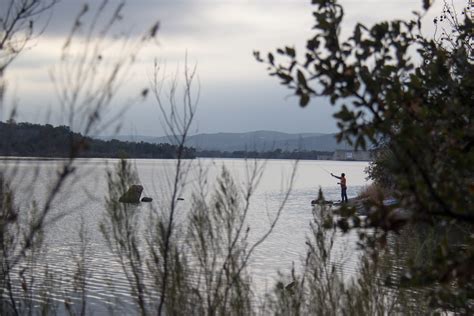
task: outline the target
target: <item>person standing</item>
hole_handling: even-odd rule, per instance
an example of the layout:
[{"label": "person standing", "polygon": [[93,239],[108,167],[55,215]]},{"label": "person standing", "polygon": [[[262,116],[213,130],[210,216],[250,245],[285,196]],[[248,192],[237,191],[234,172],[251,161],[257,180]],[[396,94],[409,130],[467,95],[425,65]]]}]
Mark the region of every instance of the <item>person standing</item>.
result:
[{"label": "person standing", "polygon": [[345,173],[341,173],[341,177],[334,175],[332,172],[331,175],[332,176],[340,180],[341,181],[337,184],[340,184],[341,188],[341,201],[342,203],[346,203],[348,201],[347,194],[347,186],[346,182]]}]

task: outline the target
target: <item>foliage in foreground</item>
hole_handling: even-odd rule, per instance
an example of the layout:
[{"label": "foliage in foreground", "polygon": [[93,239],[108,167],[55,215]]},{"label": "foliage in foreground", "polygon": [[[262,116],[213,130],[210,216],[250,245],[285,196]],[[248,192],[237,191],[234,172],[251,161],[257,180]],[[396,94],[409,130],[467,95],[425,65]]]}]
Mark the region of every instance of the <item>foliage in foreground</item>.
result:
[{"label": "foliage in foreground", "polygon": [[[473,24],[467,8],[459,18],[455,10],[446,3],[440,19],[434,19],[436,24],[446,21],[447,27],[439,37],[428,39],[421,34],[422,15],[410,21],[397,20],[379,22],[371,27],[358,23],[348,39],[342,39],[340,34],[344,13],[343,7],[334,0],[314,0],[315,35],[307,40],[305,54],[299,55],[293,47],[278,48],[276,52],[284,62],[270,52],[265,60],[256,52],[256,59],[267,64],[271,75],[277,77],[299,97],[301,107],[307,106],[312,98],[326,97],[338,109],[334,115],[340,130],[338,137],[354,143],[355,148],[365,148],[368,140],[384,150],[370,169],[371,175],[381,183],[389,185],[398,204],[388,207],[380,200],[373,203],[376,210],[365,223],[358,221],[352,227],[363,225],[379,227],[383,241],[388,231],[397,230],[407,222],[427,222],[435,225],[439,222],[447,228],[452,221],[466,225],[465,234],[457,243],[439,241],[435,252],[437,256],[432,263],[414,267],[405,281],[413,286],[435,286],[433,301],[447,308],[472,310],[474,278],[474,245],[472,238],[474,219],[474,126],[473,122],[474,60],[472,33]],[[373,238],[369,238],[368,245],[374,244]],[[423,1],[426,10],[430,1]],[[344,230],[350,228],[345,221]]]},{"label": "foliage in foreground", "polygon": [[[402,238],[392,235],[387,246],[379,251],[367,252],[357,250],[346,242],[355,240],[353,236],[341,234],[340,230],[334,225],[332,210],[325,205],[321,190],[318,199],[320,204],[313,209],[313,216],[310,226],[310,233],[306,241],[307,249],[301,268],[297,266],[290,275],[284,275],[276,285],[273,294],[267,297],[268,314],[283,315],[381,315],[404,314],[427,314],[433,311],[423,297],[423,293],[402,287],[399,282],[403,267],[407,264],[407,259],[410,251],[418,251],[422,249],[413,242],[417,238]],[[352,255],[356,264],[355,272],[345,272],[344,266]],[[414,233],[411,237],[419,235]]]}]

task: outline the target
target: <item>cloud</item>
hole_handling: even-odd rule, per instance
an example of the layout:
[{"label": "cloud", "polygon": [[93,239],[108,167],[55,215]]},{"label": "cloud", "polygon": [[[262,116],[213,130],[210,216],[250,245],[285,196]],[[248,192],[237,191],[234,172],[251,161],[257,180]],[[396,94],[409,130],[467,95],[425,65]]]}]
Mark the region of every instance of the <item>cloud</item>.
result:
[{"label": "cloud", "polygon": [[[270,78],[263,65],[256,62],[252,56],[252,50],[259,50],[263,53],[287,45],[304,48],[306,39],[311,36],[314,20],[311,13],[314,8],[308,0],[143,0],[129,0],[124,8],[122,20],[113,33],[125,33],[135,36],[141,34],[158,19],[161,23],[157,42],[143,48],[131,75],[120,96],[135,95],[137,90],[147,84],[153,58],[165,60],[169,70],[174,70],[178,63],[182,65],[186,51],[191,63],[197,62],[202,89],[202,97],[198,114],[198,124],[201,132],[249,131],[255,129],[273,129],[284,131],[332,132],[336,130],[331,114],[333,110],[325,100],[316,100],[306,109],[299,109],[296,98],[284,98],[290,93],[274,78]],[[50,83],[48,70],[54,66],[65,38],[68,34],[83,3],[79,1],[63,0],[54,8],[47,28],[31,49],[25,52],[9,69],[7,79],[18,87],[7,91],[22,96],[24,113],[37,113],[35,100],[55,99],[47,87]],[[421,0],[341,0],[345,13],[342,32],[347,37],[355,23],[360,22],[369,25],[382,20],[412,18],[412,10],[421,10]],[[136,132],[147,134],[161,133],[157,125],[158,112],[150,114],[156,109],[148,102],[139,106],[125,117],[128,126],[136,126]],[[441,11],[442,1],[436,1],[434,6],[425,16],[426,25],[425,34],[433,34],[432,18]],[[112,15],[112,8],[119,1],[110,1],[111,5],[100,21],[105,24],[105,17]],[[91,1],[91,14],[100,1]]]}]

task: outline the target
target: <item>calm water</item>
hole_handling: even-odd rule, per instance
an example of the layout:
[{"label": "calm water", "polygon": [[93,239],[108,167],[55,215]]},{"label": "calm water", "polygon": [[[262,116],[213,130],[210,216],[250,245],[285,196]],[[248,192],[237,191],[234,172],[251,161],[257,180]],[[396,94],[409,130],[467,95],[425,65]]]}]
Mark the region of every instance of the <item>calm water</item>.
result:
[{"label": "calm water", "polygon": [[[118,160],[88,159],[78,161],[78,167],[75,175],[62,190],[54,204],[51,216],[66,214],[47,226],[45,239],[47,252],[40,262],[52,271],[58,284],[62,284],[66,291],[75,268],[74,259],[79,253],[80,245],[78,233],[82,217],[87,233],[87,257],[89,282],[88,293],[90,301],[99,313],[108,303],[115,308],[126,308],[126,303],[121,307],[120,302],[127,302],[129,297],[128,285],[120,267],[105,244],[97,227],[104,213],[104,198],[107,192],[105,171],[113,167]],[[309,231],[309,223],[312,217],[310,201],[316,197],[320,186],[328,200],[340,200],[340,192],[337,180],[329,175],[329,171],[337,174],[346,173],[349,198],[355,196],[366,183],[364,170],[368,162],[302,161],[298,164],[297,174],[289,200],[273,233],[256,251],[250,264],[250,271],[255,284],[257,293],[263,293],[272,287],[278,271],[288,272],[293,262],[298,265],[302,256],[305,252],[305,239]],[[288,160],[271,160],[266,162],[265,171],[252,201],[248,219],[251,230],[251,239],[255,240],[268,228],[269,220],[279,206],[293,167],[293,162]],[[61,161],[28,159],[19,161],[7,160],[1,161],[8,171],[15,170],[14,185],[17,190],[16,200],[22,209],[28,208],[35,199],[40,206],[44,201],[44,197],[57,173]],[[174,170],[175,160],[133,160],[134,164],[144,189],[144,195],[152,197],[154,205],[158,207],[166,203],[169,195],[169,177]],[[178,211],[182,218],[189,206],[191,194],[196,187],[197,169],[202,168],[208,170],[206,177],[212,186],[223,165],[227,167],[238,184],[245,185],[247,165],[245,160],[235,159],[198,159],[190,163],[190,169]],[[355,269],[355,236],[340,237],[338,248],[346,263],[343,268],[349,273]],[[149,208],[150,204],[141,204],[137,210]]]}]

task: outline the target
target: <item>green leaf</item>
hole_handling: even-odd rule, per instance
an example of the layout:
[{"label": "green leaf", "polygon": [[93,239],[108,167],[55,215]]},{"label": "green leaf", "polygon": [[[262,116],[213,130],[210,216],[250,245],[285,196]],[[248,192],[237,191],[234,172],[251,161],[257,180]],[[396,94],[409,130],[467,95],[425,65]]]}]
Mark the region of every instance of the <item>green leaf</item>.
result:
[{"label": "green leaf", "polygon": [[260,56],[260,52],[258,51],[254,51],[253,54],[255,59],[259,62],[263,62],[262,58]]},{"label": "green leaf", "polygon": [[274,57],[272,53],[268,53],[268,60],[271,65],[274,65]]},{"label": "green leaf", "polygon": [[297,73],[298,84],[304,87],[307,87],[307,84],[306,79],[304,75],[301,71],[302,70],[298,70]]},{"label": "green leaf", "polygon": [[289,75],[285,73],[281,72],[277,72],[276,75],[281,78],[284,82],[282,83],[286,84],[291,83],[289,82],[293,81],[293,77],[292,77]]},{"label": "green leaf", "polygon": [[285,47],[286,54],[291,57],[294,58],[296,55],[295,49],[290,47]]},{"label": "green leaf", "polygon": [[431,4],[431,0],[423,0],[423,8],[424,10],[428,10],[430,8]]},{"label": "green leaf", "polygon": [[309,103],[310,99],[309,95],[307,94],[302,94],[300,98],[300,106],[303,107],[304,107]]}]

